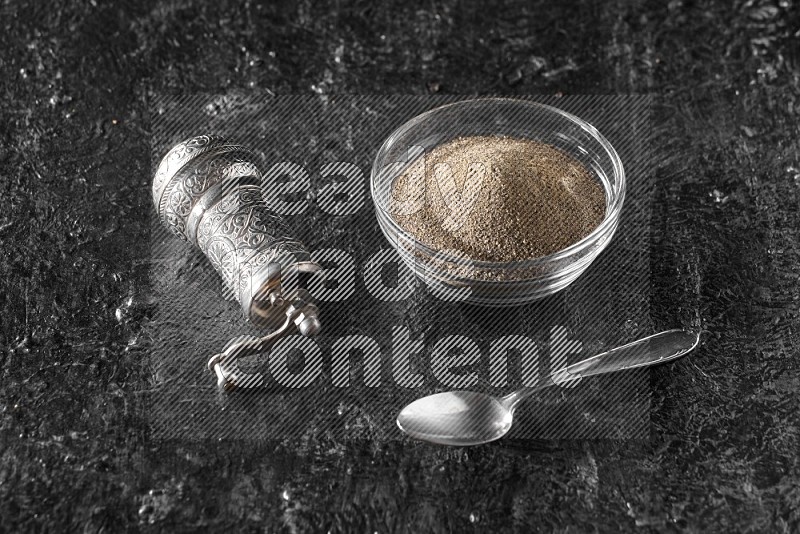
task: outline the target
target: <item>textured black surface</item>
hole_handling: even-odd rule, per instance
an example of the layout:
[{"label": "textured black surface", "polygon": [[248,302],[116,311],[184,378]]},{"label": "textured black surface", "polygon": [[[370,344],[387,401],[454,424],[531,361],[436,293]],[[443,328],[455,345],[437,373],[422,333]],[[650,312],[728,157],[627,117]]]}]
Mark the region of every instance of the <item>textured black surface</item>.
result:
[{"label": "textured black surface", "polygon": [[[497,8],[467,8],[448,1],[378,7],[370,2],[328,8],[304,2],[274,8],[220,1],[212,6],[179,2],[126,5],[58,2],[0,6],[0,202],[0,368],[0,513],[3,529],[80,531],[236,529],[258,531],[454,531],[514,529],[521,531],[797,531],[800,527],[800,409],[797,349],[800,164],[797,144],[800,109],[799,7],[791,0],[738,2],[725,7],[705,2],[574,4],[513,2]],[[246,91],[253,87],[275,92],[520,93],[646,92],[655,95],[656,201],[654,207],[651,319],[657,328],[691,324],[706,329],[702,345],[691,358],[652,371],[652,438],[646,442],[505,442],[463,451],[399,442],[382,446],[321,440],[255,446],[236,443],[156,443],[148,438],[142,407],[150,372],[143,328],[157,304],[150,292],[147,261],[150,225],[147,96],[156,91]]]}]

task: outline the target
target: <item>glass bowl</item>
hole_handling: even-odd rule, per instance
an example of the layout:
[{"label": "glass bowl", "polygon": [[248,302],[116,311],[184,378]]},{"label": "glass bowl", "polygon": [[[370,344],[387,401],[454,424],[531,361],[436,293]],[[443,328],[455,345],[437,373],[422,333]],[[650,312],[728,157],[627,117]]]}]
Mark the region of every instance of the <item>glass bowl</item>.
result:
[{"label": "glass bowl", "polygon": [[[442,106],[417,116],[399,127],[384,142],[373,163],[370,185],[376,213],[381,230],[406,264],[441,298],[492,306],[513,306],[537,300],[564,289],[584,272],[611,240],[617,228],[625,194],[625,176],[621,160],[612,146],[592,125],[573,115],[553,107],[529,101],[504,98],[480,98]],[[414,162],[435,147],[458,137],[477,136],[503,136],[535,140],[555,147],[582,163],[604,189],[606,204],[605,215],[600,224],[584,238],[553,254],[527,260],[508,262],[477,261],[457,252],[436,250],[419,241],[397,223],[390,210],[393,181]]]}]

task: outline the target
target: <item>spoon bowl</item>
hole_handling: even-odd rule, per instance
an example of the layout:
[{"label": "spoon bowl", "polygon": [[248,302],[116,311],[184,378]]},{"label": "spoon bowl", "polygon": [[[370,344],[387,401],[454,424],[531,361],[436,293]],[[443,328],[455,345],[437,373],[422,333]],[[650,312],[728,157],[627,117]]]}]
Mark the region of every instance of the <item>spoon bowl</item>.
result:
[{"label": "spoon bowl", "polygon": [[499,399],[490,395],[467,391],[455,391],[435,394],[417,400],[406,406],[398,416],[397,423],[400,429],[411,437],[439,444],[465,446],[480,444],[499,439],[510,430],[513,420],[513,412]]}]

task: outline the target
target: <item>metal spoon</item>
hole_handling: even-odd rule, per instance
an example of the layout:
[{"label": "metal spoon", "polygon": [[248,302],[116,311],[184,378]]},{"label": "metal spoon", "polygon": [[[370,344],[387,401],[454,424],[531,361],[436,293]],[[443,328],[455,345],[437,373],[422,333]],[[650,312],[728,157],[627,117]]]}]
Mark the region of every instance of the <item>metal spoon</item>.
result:
[{"label": "metal spoon", "polygon": [[399,428],[413,438],[445,445],[465,446],[487,443],[502,437],[511,429],[514,411],[525,398],[552,385],[580,378],[663,363],[681,357],[695,348],[699,341],[699,334],[682,330],[670,330],[644,338],[568,366],[551,375],[540,385],[524,388],[500,398],[481,393],[466,391],[443,392],[418,399],[402,409],[397,418]]}]

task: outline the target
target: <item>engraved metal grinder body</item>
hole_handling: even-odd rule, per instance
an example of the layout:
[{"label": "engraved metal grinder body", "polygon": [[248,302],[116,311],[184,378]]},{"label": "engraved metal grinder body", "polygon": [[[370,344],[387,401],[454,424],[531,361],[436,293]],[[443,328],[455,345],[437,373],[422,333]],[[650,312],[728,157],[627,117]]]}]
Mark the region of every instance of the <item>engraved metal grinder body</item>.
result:
[{"label": "engraved metal grinder body", "polygon": [[162,159],[155,173],[152,191],[155,208],[162,223],[176,236],[198,247],[222,277],[225,296],[238,301],[247,320],[256,326],[273,328],[273,332],[263,338],[251,338],[246,342],[230,343],[224,352],[213,356],[208,366],[217,376],[220,387],[228,391],[240,385],[234,381],[235,373],[226,372],[236,358],[267,350],[277,338],[294,328],[303,335],[315,336],[321,328],[317,309],[307,292],[298,286],[297,275],[301,272],[312,272],[319,269],[301,242],[290,237],[286,224],[265,202],[262,176],[253,153],[245,147],[229,143],[224,137],[201,135],[186,140],[173,147]]}]

